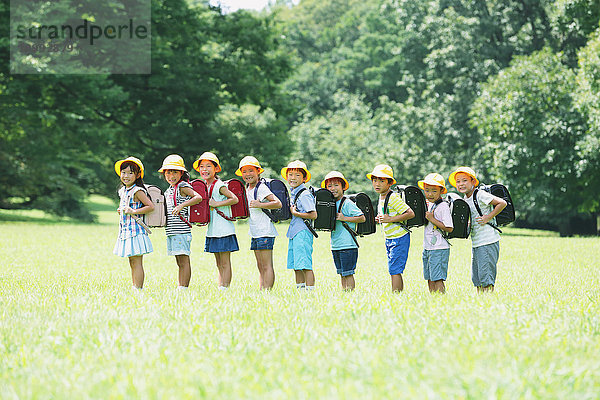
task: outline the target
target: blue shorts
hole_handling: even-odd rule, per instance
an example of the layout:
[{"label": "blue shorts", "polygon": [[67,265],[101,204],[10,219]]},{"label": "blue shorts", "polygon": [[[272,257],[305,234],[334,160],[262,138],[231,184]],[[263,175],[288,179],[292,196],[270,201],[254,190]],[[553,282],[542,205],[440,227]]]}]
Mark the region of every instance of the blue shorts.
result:
[{"label": "blue shorts", "polygon": [[167,256],[186,255],[190,255],[191,249],[192,233],[182,234],[171,235],[167,236]]},{"label": "blue shorts", "polygon": [[340,276],[349,276],[354,274],[355,272],[358,256],[358,248],[352,248],[350,249],[332,250],[332,253],[337,272]]},{"label": "blue shorts", "polygon": [[449,261],[450,249],[438,249],[434,250],[423,250],[423,275],[425,280],[434,281],[446,280],[447,278],[448,265]]},{"label": "blue shorts", "polygon": [[475,287],[486,287],[493,284],[494,286],[497,272],[497,264],[499,257],[499,252],[500,250],[499,241],[491,244],[476,247],[472,249],[472,281]]},{"label": "blue shorts", "polygon": [[239,249],[237,239],[235,234],[223,237],[206,237],[205,246],[205,252],[215,253],[230,252],[238,251]]},{"label": "blue shorts", "polygon": [[260,237],[258,238],[251,238],[251,245],[250,250],[273,250],[274,245],[275,237]]},{"label": "blue shorts", "polygon": [[287,269],[300,270],[312,270],[313,235],[307,229],[303,229],[294,236],[294,238],[289,239],[287,259]]},{"label": "blue shorts", "polygon": [[399,238],[386,239],[386,248],[388,260],[388,270],[390,275],[403,274],[407,261],[410,242],[410,235],[408,233]]}]

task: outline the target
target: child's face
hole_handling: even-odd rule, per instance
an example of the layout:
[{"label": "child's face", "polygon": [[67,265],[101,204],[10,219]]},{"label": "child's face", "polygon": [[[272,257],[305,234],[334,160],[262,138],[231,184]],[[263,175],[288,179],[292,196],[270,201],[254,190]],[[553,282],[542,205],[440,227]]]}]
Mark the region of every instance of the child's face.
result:
[{"label": "child's face", "polygon": [[215,177],[216,173],[216,168],[212,161],[208,160],[201,160],[198,166],[201,178],[205,180],[213,179]]},{"label": "child's face", "polygon": [[130,166],[126,166],[125,168],[121,169],[120,175],[120,179],[123,184],[127,187],[129,187],[133,185],[139,176],[139,173],[137,173],[133,172]]},{"label": "child's face", "polygon": [[253,185],[257,183],[259,178],[258,171],[257,167],[251,166],[245,166],[241,168],[242,177],[245,182],[250,185]]},{"label": "child's face", "polygon": [[326,184],[326,189],[330,191],[335,199],[336,200],[338,200],[342,198],[344,194],[344,189],[343,191],[344,183],[339,179],[329,179],[325,182]]},{"label": "child's face", "polygon": [[380,194],[384,194],[388,192],[392,184],[391,183],[388,179],[389,178],[374,177],[373,175],[372,180],[372,184],[375,191]]},{"label": "child's face", "polygon": [[172,186],[174,186],[180,181],[183,174],[183,171],[179,170],[174,170],[168,169],[164,171],[164,175],[167,182]]},{"label": "child's face", "polygon": [[474,189],[473,180],[471,176],[465,173],[460,172],[455,175],[457,189],[460,193],[467,194],[471,193]]},{"label": "child's face", "polygon": [[442,188],[439,186],[424,184],[424,191],[425,197],[428,201],[432,203],[440,199],[441,197]]},{"label": "child's face", "polygon": [[290,186],[293,188],[300,186],[304,181],[304,175],[300,169],[288,169],[287,171],[286,178]]}]

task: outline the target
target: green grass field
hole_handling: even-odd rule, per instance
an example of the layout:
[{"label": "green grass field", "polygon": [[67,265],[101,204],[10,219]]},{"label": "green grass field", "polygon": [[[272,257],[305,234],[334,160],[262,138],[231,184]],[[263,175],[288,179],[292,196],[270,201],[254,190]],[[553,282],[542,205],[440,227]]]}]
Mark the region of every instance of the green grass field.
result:
[{"label": "green grass field", "polygon": [[186,294],[175,292],[177,268],[173,257],[166,257],[164,230],[158,229],[150,236],[156,251],[143,259],[146,275],[144,294],[133,295],[127,260],[111,255],[117,231],[115,205],[96,197],[92,206],[99,216],[99,224],[87,225],[51,218],[40,213],[0,212],[0,398],[210,398],[318,399],[325,398],[545,398],[600,399],[600,238],[561,238],[545,232],[508,229],[502,239],[496,293],[478,296],[470,281],[470,241],[453,240],[447,295],[430,295],[421,273],[422,227],[413,232],[403,294],[391,293],[381,232],[361,240],[356,292],[341,292],[329,248],[329,235],[323,232],[315,242],[314,259],[317,291],[297,293],[292,272],[285,270],[286,226],[280,224],[275,253],[276,284],[272,293],[258,292],[258,275],[244,222],[236,225],[241,251],[233,254],[233,281],[229,292],[217,291],[214,257],[203,252],[205,228],[194,227],[191,288]]}]

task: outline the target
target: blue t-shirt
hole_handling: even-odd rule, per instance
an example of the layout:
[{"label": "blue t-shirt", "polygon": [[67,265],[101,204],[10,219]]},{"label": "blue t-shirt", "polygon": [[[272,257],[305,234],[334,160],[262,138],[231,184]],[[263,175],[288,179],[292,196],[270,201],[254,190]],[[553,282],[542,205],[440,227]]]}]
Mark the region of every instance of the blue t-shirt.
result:
[{"label": "blue t-shirt", "polygon": [[[357,248],[357,246],[348,230],[343,226],[341,221],[337,220],[336,221],[335,229],[331,232],[331,250],[339,250]],[[363,213],[353,201],[346,199],[344,202],[340,211],[345,216],[352,217],[364,215]],[[347,223],[351,229],[356,230],[356,223]],[[336,210],[339,209],[340,199],[336,203]]]},{"label": "blue t-shirt", "polygon": [[[298,212],[307,213],[312,211],[316,211],[315,198],[306,187],[303,183],[292,190],[290,194],[291,201],[293,202],[297,193],[302,189],[306,189],[300,195],[296,203],[296,208]],[[286,235],[290,240],[298,233],[303,230],[307,230],[308,229],[301,217],[294,216],[293,215]]]}]

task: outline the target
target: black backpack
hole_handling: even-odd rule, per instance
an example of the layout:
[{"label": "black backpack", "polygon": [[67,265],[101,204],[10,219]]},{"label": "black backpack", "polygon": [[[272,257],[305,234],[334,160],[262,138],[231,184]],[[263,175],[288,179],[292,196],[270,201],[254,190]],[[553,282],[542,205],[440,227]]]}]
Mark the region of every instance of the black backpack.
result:
[{"label": "black backpack", "polygon": [[314,221],[314,230],[332,231],[335,229],[336,217],[337,212],[336,207],[336,202],[332,194],[329,190],[321,188],[315,192],[317,217]]},{"label": "black backpack", "polygon": [[[400,193],[404,201],[413,211],[416,216],[411,219],[407,220],[402,224],[408,228],[423,226],[427,222],[425,215],[427,208],[423,192],[417,186],[409,186],[399,185],[394,189],[399,193]],[[387,209],[383,212],[386,213]],[[386,200],[386,206],[387,204],[387,198]]]},{"label": "black backpack", "polygon": [[470,208],[466,202],[459,195],[452,193],[448,193],[446,200],[450,207],[453,224],[453,231],[449,233],[442,232],[443,236],[447,239],[457,238],[464,239],[468,238],[470,234],[471,214]]},{"label": "black backpack", "polygon": [[265,214],[274,222],[276,222],[291,219],[290,204],[290,196],[287,187],[281,180],[261,178],[255,187],[254,192],[254,199],[257,199],[258,188],[260,184],[265,184],[276,197],[280,200],[282,207],[278,209],[266,210],[268,209],[262,209]]},{"label": "black backpack", "polygon": [[507,188],[503,184],[497,183],[496,184],[486,185],[481,185],[473,191],[473,199],[475,207],[480,216],[483,216],[480,206],[479,207],[477,196],[479,189],[485,190],[485,191],[506,201],[507,205],[495,218],[496,224],[488,223],[502,234],[502,232],[497,226],[504,226],[515,221],[515,210],[513,201]]},{"label": "black backpack", "polygon": [[376,212],[369,196],[362,192],[360,193],[347,196],[350,200],[354,202],[357,206],[363,213],[367,221],[356,225],[356,233],[360,236],[372,234],[376,232],[376,225],[375,220]]}]

